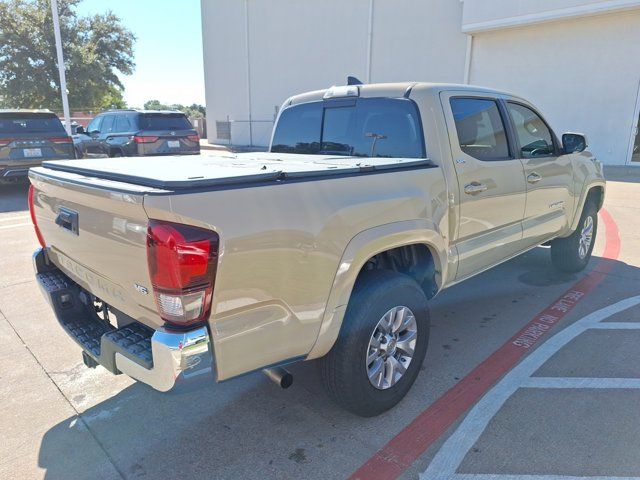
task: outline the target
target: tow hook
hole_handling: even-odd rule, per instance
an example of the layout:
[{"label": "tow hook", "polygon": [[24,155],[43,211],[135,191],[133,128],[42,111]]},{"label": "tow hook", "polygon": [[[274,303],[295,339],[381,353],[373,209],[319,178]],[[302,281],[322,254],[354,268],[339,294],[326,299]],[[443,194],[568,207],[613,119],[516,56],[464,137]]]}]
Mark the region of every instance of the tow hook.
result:
[{"label": "tow hook", "polygon": [[98,362],[95,360],[88,354],[84,351],[82,351],[82,356],[84,364],[89,368],[95,368],[98,366]]}]

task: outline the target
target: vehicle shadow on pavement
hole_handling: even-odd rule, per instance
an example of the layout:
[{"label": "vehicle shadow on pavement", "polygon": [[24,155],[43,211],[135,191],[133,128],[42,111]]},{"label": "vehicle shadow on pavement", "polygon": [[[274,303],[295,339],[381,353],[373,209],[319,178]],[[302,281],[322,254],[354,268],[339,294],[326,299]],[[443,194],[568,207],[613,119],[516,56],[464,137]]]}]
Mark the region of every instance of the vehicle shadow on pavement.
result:
[{"label": "vehicle shadow on pavement", "polygon": [[27,198],[29,186],[28,180],[23,182],[19,182],[4,184],[0,184],[0,213],[24,211],[28,210],[28,200]]},{"label": "vehicle shadow on pavement", "polygon": [[[160,393],[138,382],[81,413],[81,419],[71,417],[47,431],[42,439],[38,463],[46,472],[46,479],[113,478],[345,478],[414,418],[534,316],[585,274],[567,275],[552,271],[547,248],[539,248],[451,289],[436,298],[431,307],[433,326],[430,347],[423,371],[405,400],[394,409],[374,419],[360,418],[342,411],[332,403],[322,389],[314,362],[292,366],[295,386],[284,392],[260,374],[249,375],[217,385],[201,380],[199,385],[168,393]],[[597,269],[613,262],[612,276],[606,282],[620,282],[620,278],[640,279],[640,269],[621,262],[594,257],[590,268]],[[627,280],[620,291],[610,289],[579,309],[598,308],[633,289],[633,282]],[[428,460],[420,459],[414,468],[424,469]],[[507,327],[499,335],[499,324]]]}]

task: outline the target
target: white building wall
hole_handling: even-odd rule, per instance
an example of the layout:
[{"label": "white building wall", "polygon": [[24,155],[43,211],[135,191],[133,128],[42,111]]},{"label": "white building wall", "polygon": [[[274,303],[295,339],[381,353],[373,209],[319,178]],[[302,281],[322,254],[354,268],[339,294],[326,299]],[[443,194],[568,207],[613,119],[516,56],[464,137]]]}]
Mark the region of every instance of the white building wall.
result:
[{"label": "white building wall", "polygon": [[[345,83],[347,75],[354,75],[366,82],[369,72],[371,82],[415,80],[441,82],[463,82],[466,36],[459,31],[463,5],[457,0],[325,0],[320,2],[313,0],[201,0],[202,10],[205,80],[209,142],[225,143],[216,138],[215,120],[233,119],[232,142],[238,145],[268,145],[275,110],[289,95]],[[372,20],[371,43],[369,49],[369,21]],[[246,121],[253,120],[251,131]],[[373,3],[373,17],[369,9]]]},{"label": "white building wall", "polygon": [[249,101],[247,81],[246,37],[244,2],[239,0],[201,0],[201,10],[203,45],[203,55],[205,82],[205,97],[207,112],[207,129],[210,140],[215,130],[215,120],[225,120],[227,114],[238,112],[249,112]]},{"label": "white building wall", "polygon": [[[567,130],[582,131],[588,135],[592,150],[607,164],[627,163],[631,136],[637,122],[636,103],[640,78],[640,8],[639,0],[348,0],[202,0],[205,79],[209,142],[225,143],[216,137],[215,120],[232,119],[232,142],[237,145],[268,145],[276,107],[292,94],[342,84],[350,74],[372,82],[402,81],[463,82],[466,77],[465,59],[469,58],[469,83],[511,91],[531,100],[539,107],[559,134]],[[473,35],[471,55],[467,56],[468,34]]]},{"label": "white building wall", "polygon": [[635,110],[640,77],[640,13],[636,10],[613,15],[590,17],[482,33],[474,36],[470,77],[470,83],[506,90],[525,97],[537,105],[559,135],[566,131],[580,131],[588,136],[591,149],[604,164],[624,164],[627,160],[631,133],[637,120]]},{"label": "white building wall", "polygon": [[505,28],[586,16],[597,15],[605,13],[617,13],[640,6],[640,0],[461,0],[465,3],[462,21],[462,30],[467,33],[484,31],[492,29]]},{"label": "white building wall", "polygon": [[460,21],[462,13],[462,3],[457,0],[374,0],[372,55],[372,82],[421,81],[456,83],[462,83],[464,76],[464,59],[466,48],[466,36],[460,32]]}]

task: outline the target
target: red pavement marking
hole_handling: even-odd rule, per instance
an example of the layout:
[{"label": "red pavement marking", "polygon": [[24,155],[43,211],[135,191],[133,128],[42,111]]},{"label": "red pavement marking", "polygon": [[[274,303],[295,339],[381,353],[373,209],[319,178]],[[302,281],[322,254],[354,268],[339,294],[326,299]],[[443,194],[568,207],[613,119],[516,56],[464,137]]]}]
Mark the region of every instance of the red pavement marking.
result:
[{"label": "red pavement marking", "polygon": [[385,480],[394,479],[400,476],[506,373],[557,323],[580,301],[603,280],[612,268],[620,252],[620,240],[617,225],[607,210],[601,209],[600,216],[606,227],[606,245],[602,257],[590,273],[575,284],[553,303],[542,311],[502,346],[492,354],[425,410],[350,476],[350,480]]}]

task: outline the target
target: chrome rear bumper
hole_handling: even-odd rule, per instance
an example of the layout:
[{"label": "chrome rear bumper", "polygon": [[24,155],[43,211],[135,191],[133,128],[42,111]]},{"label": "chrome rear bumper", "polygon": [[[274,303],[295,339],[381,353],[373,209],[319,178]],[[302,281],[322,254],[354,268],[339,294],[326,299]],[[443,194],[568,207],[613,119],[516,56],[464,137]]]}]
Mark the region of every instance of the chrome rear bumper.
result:
[{"label": "chrome rear bumper", "polygon": [[59,322],[64,329],[82,348],[85,353],[96,362],[115,374],[123,373],[148,385],[159,391],[168,391],[177,384],[192,378],[207,374],[213,379],[212,358],[208,331],[206,327],[200,327],[190,331],[178,332],[164,329],[154,330],[136,322],[117,328],[101,319],[95,312],[90,296],[53,264],[49,260],[45,249],[38,249],[33,256],[33,262],[39,286],[45,298],[51,305]]}]

